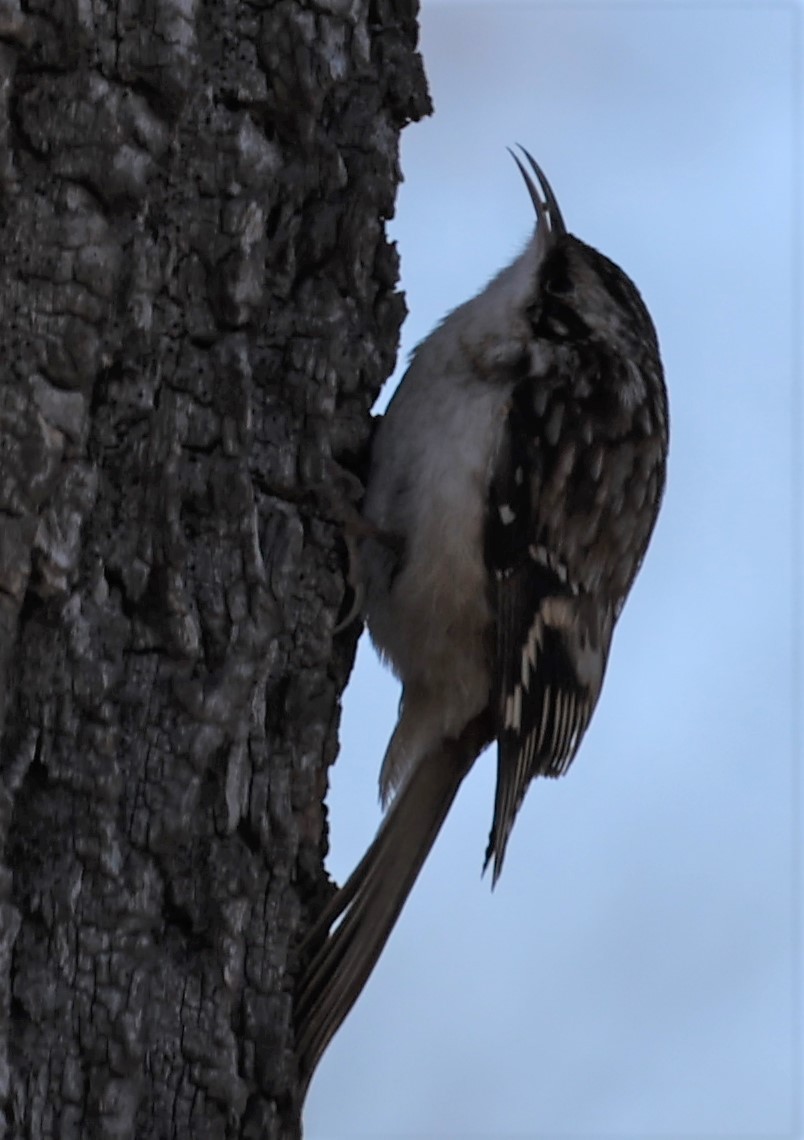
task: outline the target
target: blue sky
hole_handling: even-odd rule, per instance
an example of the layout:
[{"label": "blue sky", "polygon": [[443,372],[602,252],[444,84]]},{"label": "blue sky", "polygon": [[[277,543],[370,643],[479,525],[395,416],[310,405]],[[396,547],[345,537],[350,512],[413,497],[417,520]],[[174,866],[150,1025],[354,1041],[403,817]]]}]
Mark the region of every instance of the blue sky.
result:
[{"label": "blue sky", "polygon": [[[307,1140],[347,1137],[794,1137],[800,1127],[802,991],[798,983],[801,795],[794,710],[800,701],[800,610],[795,603],[796,449],[803,433],[795,363],[801,351],[799,160],[801,22],[796,4],[424,2],[421,43],[436,114],[402,135],[403,184],[393,225],[410,312],[390,396],[410,350],[448,310],[478,291],[530,236],[533,209],[505,145],[522,142],[549,176],[570,230],[620,263],[639,285],[658,327],[670,392],[672,433],[668,491],[651,550],[619,624],[601,702],[578,756],[563,781],[533,783],[514,830],[502,879],[493,893],[480,875],[493,803],[494,754],[481,757],[464,786],[373,977],[323,1060],[310,1091],[305,1118]],[[370,842],[380,819],[375,782],[400,692],[365,638],[344,703],[342,751],[330,780],[331,874],[342,882]]]}]

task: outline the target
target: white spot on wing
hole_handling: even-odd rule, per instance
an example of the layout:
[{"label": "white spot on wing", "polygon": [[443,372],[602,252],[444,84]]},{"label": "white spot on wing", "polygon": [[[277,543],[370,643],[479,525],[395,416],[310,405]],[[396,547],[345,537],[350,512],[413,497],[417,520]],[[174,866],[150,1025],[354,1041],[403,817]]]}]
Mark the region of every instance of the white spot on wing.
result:
[{"label": "white spot on wing", "polygon": [[513,692],[507,697],[505,706],[504,719],[504,728],[511,729],[518,733],[521,726],[522,698],[522,689],[520,685],[516,685]]},{"label": "white spot on wing", "polygon": [[[568,571],[566,565],[551,553],[544,544],[531,544],[528,549],[530,558],[539,565],[551,570],[556,576],[562,585],[568,584]],[[570,587],[574,593],[578,591],[574,584]]]},{"label": "white spot on wing", "polygon": [[536,670],[542,623],[541,616],[537,614],[530,628],[526,642],[523,648],[521,664],[521,680],[523,688],[527,691],[529,687],[530,677]]}]

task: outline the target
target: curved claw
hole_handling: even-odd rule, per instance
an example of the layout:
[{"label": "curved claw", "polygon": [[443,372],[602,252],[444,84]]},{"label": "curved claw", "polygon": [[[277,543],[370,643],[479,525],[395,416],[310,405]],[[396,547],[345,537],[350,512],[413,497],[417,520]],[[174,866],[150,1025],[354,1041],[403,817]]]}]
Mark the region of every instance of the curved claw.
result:
[{"label": "curved claw", "polygon": [[539,224],[552,238],[567,233],[566,227],[557,200],[545,175],[534,158],[521,144],[517,144],[530,165],[538,181],[538,187],[518,156],[511,148],[507,148],[515,161],[524,179],[534,206]]}]

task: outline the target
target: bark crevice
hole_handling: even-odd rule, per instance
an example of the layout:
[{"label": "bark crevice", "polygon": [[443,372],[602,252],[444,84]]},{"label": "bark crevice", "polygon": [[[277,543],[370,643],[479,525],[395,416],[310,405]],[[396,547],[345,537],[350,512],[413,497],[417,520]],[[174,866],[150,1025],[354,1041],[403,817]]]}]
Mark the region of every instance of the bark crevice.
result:
[{"label": "bark crevice", "polygon": [[400,128],[428,110],[412,7],[402,3],[185,3],[178,0],[7,1],[0,4],[0,454],[0,1103],[6,1135],[24,1137],[292,1137],[299,1134],[291,1017],[295,945],[325,882],[322,869],[326,769],[336,754],[340,695],[351,667],[355,632],[332,639],[344,582],[340,530],[324,495],[332,463],[363,454],[370,431],[369,408],[393,363],[404,304],[396,289],[397,260],[383,227],[394,208]]}]

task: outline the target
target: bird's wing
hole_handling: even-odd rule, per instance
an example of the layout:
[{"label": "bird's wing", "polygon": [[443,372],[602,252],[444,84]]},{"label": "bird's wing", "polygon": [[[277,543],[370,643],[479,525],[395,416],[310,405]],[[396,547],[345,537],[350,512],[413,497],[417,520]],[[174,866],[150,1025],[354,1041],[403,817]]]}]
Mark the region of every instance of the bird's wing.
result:
[{"label": "bird's wing", "polygon": [[546,436],[542,426],[551,413],[548,399],[540,416],[536,417],[526,387],[514,393],[503,440],[491,479],[484,550],[492,584],[497,633],[494,701],[498,733],[498,772],[493,824],[485,863],[494,857],[493,883],[499,878],[512,825],[531,779],[537,775],[558,776],[568,769],[590,720],[601,689],[613,622],[610,608],[579,585],[563,556],[570,546],[559,533],[570,506],[553,492],[556,475],[570,481],[572,464]]}]

